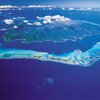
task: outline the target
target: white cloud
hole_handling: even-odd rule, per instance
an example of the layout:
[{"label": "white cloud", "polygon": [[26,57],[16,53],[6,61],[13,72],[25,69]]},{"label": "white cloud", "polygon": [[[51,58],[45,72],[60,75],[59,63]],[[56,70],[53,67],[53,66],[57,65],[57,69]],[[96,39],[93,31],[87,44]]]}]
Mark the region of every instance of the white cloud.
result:
[{"label": "white cloud", "polygon": [[13,24],[14,22],[14,20],[12,19],[6,19],[4,20],[5,24]]},{"label": "white cloud", "polygon": [[47,21],[43,21],[43,24],[47,24],[48,22]]},{"label": "white cloud", "polygon": [[63,10],[66,10],[65,7],[60,8]]},{"label": "white cloud", "polygon": [[14,8],[19,8],[16,10],[22,10],[22,8],[50,8],[50,10],[54,7],[50,5],[33,5],[23,6],[19,6],[7,5],[0,5],[0,9],[3,9],[8,10],[12,8],[15,10]]},{"label": "white cloud", "polygon": [[20,19],[25,19],[25,17],[16,17]]},{"label": "white cloud", "polygon": [[57,15],[51,16],[47,15],[49,16],[39,17],[40,16],[35,17],[39,20],[42,20],[42,23],[45,24],[57,22],[59,21],[63,22],[66,21],[64,22],[69,21],[70,21],[72,20],[63,16]]},{"label": "white cloud", "polygon": [[[37,17],[37,21],[30,22],[29,20],[25,19],[25,17],[15,17],[17,18],[13,17],[12,19],[6,19],[3,21],[4,23],[9,25],[14,23],[15,20],[15,23],[17,19],[21,19],[22,22],[28,25],[31,25],[40,26],[44,24],[51,24],[57,22],[68,22],[72,20],[63,16],[57,15],[52,16],[48,15],[48,16],[41,17],[37,16],[36,19]],[[13,25],[13,28],[17,28],[19,27],[15,25],[14,27]]]},{"label": "white cloud", "polygon": [[78,8],[74,8],[70,7],[72,8],[68,8],[68,10],[80,10],[85,11],[90,10],[95,11],[95,9],[89,8],[80,7]]},{"label": "white cloud", "polygon": [[31,25],[40,26],[43,24],[40,22],[36,22],[32,23],[28,22],[27,25]]},{"label": "white cloud", "polygon": [[28,21],[27,25],[33,25],[33,23],[29,23]]},{"label": "white cloud", "polygon": [[28,20],[23,20],[24,23],[28,23]]},{"label": "white cloud", "polygon": [[52,10],[54,8],[50,7],[49,6],[49,10]]},{"label": "white cloud", "polygon": [[25,6],[23,7],[32,8],[51,8],[53,6],[49,5],[28,5],[30,6]]},{"label": "white cloud", "polygon": [[43,24],[40,22],[34,22],[33,25],[40,26]]},{"label": "white cloud", "polygon": [[52,23],[52,20],[48,18],[49,19],[45,19],[43,22],[44,24],[48,23]]},{"label": "white cloud", "polygon": [[92,10],[92,8],[87,8],[87,10]]},{"label": "white cloud", "polygon": [[[10,9],[15,10],[21,10],[25,8],[41,8],[43,10],[47,9],[52,10],[53,9],[57,9],[59,8],[55,6],[47,5],[32,5],[24,6],[20,6],[6,5],[0,5],[0,10],[12,10]],[[81,7],[77,8],[71,7],[70,8],[64,7],[58,7],[60,8],[63,10],[89,10],[96,11],[94,10],[100,11],[100,9],[95,9],[97,8],[93,9],[95,8],[89,8]]]},{"label": "white cloud", "polygon": [[75,10],[75,8],[69,8],[69,10]]},{"label": "white cloud", "polygon": [[17,6],[7,5],[0,5],[0,8],[4,9],[7,8],[17,8]]},{"label": "white cloud", "polygon": [[19,27],[15,25],[13,28],[15,28],[15,29]]}]

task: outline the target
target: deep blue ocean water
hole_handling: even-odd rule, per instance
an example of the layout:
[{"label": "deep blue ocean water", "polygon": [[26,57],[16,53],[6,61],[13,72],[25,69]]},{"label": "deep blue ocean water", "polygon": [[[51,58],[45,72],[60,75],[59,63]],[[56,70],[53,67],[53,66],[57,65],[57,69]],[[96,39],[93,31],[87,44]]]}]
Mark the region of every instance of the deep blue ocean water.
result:
[{"label": "deep blue ocean water", "polygon": [[[0,100],[100,100],[100,77],[99,79],[100,73],[100,69],[99,67],[100,63],[99,61],[93,64],[92,66],[88,67],[75,66],[58,63],[52,62],[47,62],[35,60],[16,59],[18,60],[12,59],[14,60],[0,60]],[[11,44],[7,43],[2,46],[9,48],[13,48],[28,49],[52,53],[59,54],[65,53],[77,49],[84,51],[92,47],[96,42],[100,41],[100,36],[97,36],[93,37],[89,37],[79,41],[75,42],[70,41],[58,43],[48,42],[36,42],[24,44],[20,44],[19,41],[16,41]],[[76,20],[86,20],[92,22],[94,22],[100,24],[100,19],[99,21],[100,13],[100,12],[96,11],[72,11],[52,10],[41,10],[34,9],[36,10],[30,9],[24,9],[26,10],[16,11],[2,11],[2,16],[11,17],[24,17],[27,19],[35,19],[37,15],[38,16],[53,15],[62,15],[71,19]],[[50,82],[49,80],[50,79],[54,82]],[[11,12],[11,14],[10,15],[7,13]]]}]

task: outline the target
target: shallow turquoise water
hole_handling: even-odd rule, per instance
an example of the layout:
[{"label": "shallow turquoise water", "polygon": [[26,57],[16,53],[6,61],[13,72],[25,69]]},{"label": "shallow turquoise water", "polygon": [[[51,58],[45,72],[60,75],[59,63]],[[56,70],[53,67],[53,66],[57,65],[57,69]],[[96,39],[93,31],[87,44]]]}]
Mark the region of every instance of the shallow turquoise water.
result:
[{"label": "shallow turquoise water", "polygon": [[[8,60],[0,59],[0,76],[2,76],[1,81],[2,98],[12,100],[24,100],[22,99],[27,100],[27,99],[32,100],[39,100],[43,99],[48,100],[51,98],[55,100],[70,99],[74,100],[75,99],[92,99],[96,100],[95,99],[99,100],[100,96],[99,95],[100,91],[99,86],[100,88],[100,77],[99,79],[100,73],[100,69],[99,67],[100,63],[99,61],[95,62],[92,66],[88,67],[75,66],[71,65],[47,61],[47,62],[37,60],[33,59],[16,59]],[[55,43],[51,41],[47,42],[38,42],[26,43],[22,43],[18,40],[9,42],[4,42],[2,38],[0,41],[1,41],[1,48],[12,49],[12,48],[17,49],[32,50],[44,52],[47,52],[51,54],[55,54],[59,55],[60,54],[64,54],[67,52],[72,52],[77,49],[79,49],[83,51],[86,51],[90,49],[98,42],[100,42],[100,35],[96,36],[87,37],[81,40],[79,40],[75,42],[74,41],[58,42]],[[100,14],[99,12],[93,11],[72,11],[52,10],[43,10],[23,9],[25,10],[17,11],[11,11],[13,10],[7,11],[2,11],[1,18],[2,20],[7,19],[14,17],[24,17],[29,20],[36,20],[36,16],[56,15],[60,15],[64,16],[73,20],[84,20],[95,23],[100,24],[100,19],[99,21]],[[54,84],[50,84],[49,81],[47,82],[48,79],[54,80]],[[0,35],[3,36],[4,32],[3,30],[1,33],[0,31]],[[8,12],[12,12],[9,16]]]}]

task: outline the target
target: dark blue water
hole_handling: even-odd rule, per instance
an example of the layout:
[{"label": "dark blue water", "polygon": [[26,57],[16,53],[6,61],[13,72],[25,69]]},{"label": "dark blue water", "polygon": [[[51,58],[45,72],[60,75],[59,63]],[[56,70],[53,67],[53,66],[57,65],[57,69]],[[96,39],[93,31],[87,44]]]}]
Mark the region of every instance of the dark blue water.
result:
[{"label": "dark blue water", "polygon": [[[99,79],[100,73],[100,69],[99,67],[100,63],[99,61],[94,64],[91,66],[86,68],[78,66],[74,66],[63,64],[51,62],[45,62],[36,60],[32,60],[18,59],[16,60],[0,60],[0,100],[100,100],[100,77]],[[75,42],[70,41],[59,43],[48,42],[34,43],[21,44],[17,41],[10,43],[4,44],[3,46],[7,48],[15,48],[28,49],[42,51],[46,51],[46,52],[59,54],[64,53],[75,50],[76,49],[80,49],[84,51],[90,48],[97,42],[100,40],[100,37],[96,36],[95,37],[91,37]],[[46,11],[41,10],[25,9],[27,10],[17,11],[9,11],[13,13],[9,15],[7,15],[8,11],[5,11],[2,16],[6,15],[8,17],[17,17],[22,16],[27,18],[28,19],[35,19],[36,16],[55,15],[62,15],[72,19],[79,20],[85,20],[94,22],[100,24],[100,19],[99,21],[100,14],[99,12],[77,11],[65,11],[59,10],[51,11],[53,10]],[[52,79],[53,80],[53,84],[50,83],[48,79]]]}]

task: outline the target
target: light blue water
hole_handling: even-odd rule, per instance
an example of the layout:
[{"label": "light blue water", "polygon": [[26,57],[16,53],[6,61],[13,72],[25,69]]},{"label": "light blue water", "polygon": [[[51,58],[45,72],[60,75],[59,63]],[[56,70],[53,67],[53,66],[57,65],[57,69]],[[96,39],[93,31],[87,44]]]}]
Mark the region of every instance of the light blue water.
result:
[{"label": "light blue water", "polygon": [[[9,100],[24,100],[41,100],[41,98],[44,100],[50,100],[50,98],[53,100],[76,100],[74,99],[81,100],[99,100],[100,96],[99,95],[100,91],[99,86],[100,88],[100,77],[99,79],[100,74],[100,70],[99,65],[100,65],[99,61],[95,63],[90,67],[86,68],[78,66],[75,66],[63,64],[52,62],[45,62],[31,59],[33,60],[17,59],[19,60],[0,60],[0,69],[1,83],[2,97],[4,100],[8,99]],[[10,43],[5,43],[1,46],[3,47],[10,48],[34,50],[44,52],[52,53],[61,54],[78,49],[85,51],[89,49],[98,42],[100,41],[100,36],[95,36],[91,37],[88,37],[83,39],[76,42],[70,41],[58,43],[49,42],[45,42],[37,43],[39,42],[32,43],[22,44],[21,45],[19,41],[15,41]],[[6,15],[5,19],[6,18],[13,17],[18,17],[20,16],[30,20],[35,19],[36,16],[55,15],[62,15],[71,19],[76,20],[84,20],[100,24],[100,19],[99,21],[100,14],[99,12],[93,11],[72,11],[52,10],[41,10],[25,9],[27,10],[17,11],[3,11],[2,17]],[[45,82],[45,79],[48,79],[48,77],[54,80],[54,85],[47,85],[49,84]],[[13,14],[9,15],[8,16],[8,12],[10,12]]]}]

